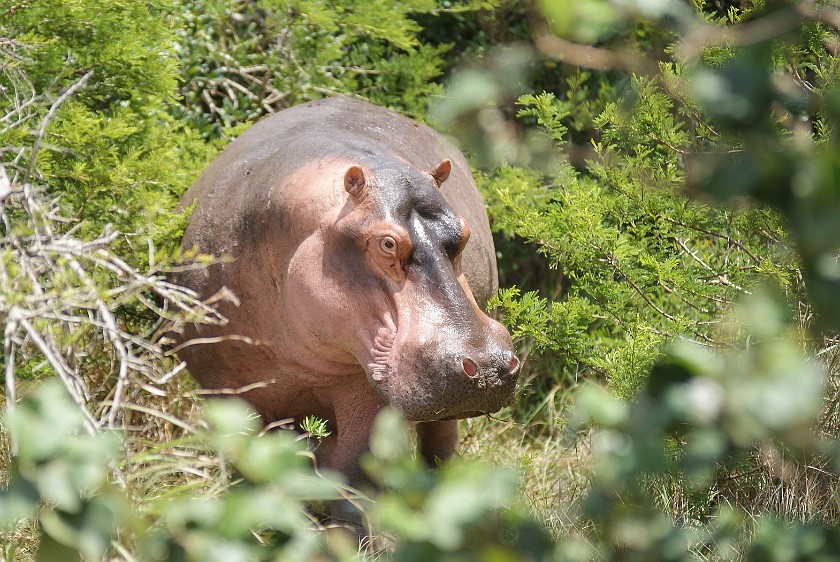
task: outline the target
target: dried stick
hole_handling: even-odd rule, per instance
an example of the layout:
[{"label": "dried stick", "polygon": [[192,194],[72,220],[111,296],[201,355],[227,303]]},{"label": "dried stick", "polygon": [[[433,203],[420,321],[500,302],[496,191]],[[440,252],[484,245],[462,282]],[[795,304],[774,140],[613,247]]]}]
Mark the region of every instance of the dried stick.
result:
[{"label": "dried stick", "polygon": [[27,184],[35,163],[36,157],[50,121],[53,119],[59,107],[76,92],[83,87],[94,73],[93,68],[81,78],[62,93],[51,106],[46,116],[42,121],[31,149],[31,154],[27,168],[21,183]]}]

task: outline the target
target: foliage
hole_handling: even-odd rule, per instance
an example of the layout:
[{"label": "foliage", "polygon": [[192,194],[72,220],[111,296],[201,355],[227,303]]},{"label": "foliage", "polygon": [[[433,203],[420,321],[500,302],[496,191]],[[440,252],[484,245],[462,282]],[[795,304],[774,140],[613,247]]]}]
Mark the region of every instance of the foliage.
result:
[{"label": "foliage", "polygon": [[[40,561],[71,560],[80,553],[88,559],[99,559],[116,544],[120,553],[135,552],[145,560],[233,560],[308,559],[323,548],[319,534],[307,531],[312,524],[301,501],[341,497],[335,482],[312,473],[304,445],[288,431],[257,435],[257,416],[236,402],[215,402],[208,405],[209,431],[197,433],[178,445],[184,450],[200,444],[218,463],[241,474],[221,498],[207,492],[197,494],[193,487],[182,487],[141,504],[139,512],[109,476],[109,471],[122,472],[137,459],[120,462],[120,436],[115,432],[84,434],[84,416],[59,384],[47,383],[10,413],[5,424],[20,446],[12,468],[8,489],[0,493],[0,521],[4,526],[21,518],[36,516],[43,532],[35,559]],[[151,516],[163,524],[148,528],[143,520]]]},{"label": "foliage", "polygon": [[[754,537],[742,514],[724,502],[709,501],[699,516],[708,526],[677,525],[656,507],[656,487],[650,481],[675,473],[681,474],[687,493],[704,498],[730,470],[741,467],[753,448],[763,447],[777,478],[790,479],[796,462],[812,462],[830,452],[813,439],[810,426],[821,412],[825,373],[814,361],[804,356],[797,344],[796,327],[789,325],[775,302],[765,295],[750,297],[730,320],[733,329],[748,329],[755,338],[747,349],[716,355],[697,345],[685,343],[673,348],[668,357],[652,369],[644,390],[632,407],[599,394],[592,386],[578,400],[577,422],[594,421],[602,428],[593,438],[603,457],[583,512],[595,521],[602,550],[610,559],[633,559],[656,556],[666,559],[691,559],[691,552],[729,559],[724,545],[736,543],[752,559],[761,559],[762,553],[778,551],[779,545],[768,529],[778,529],[781,524],[768,518],[757,528]],[[831,552],[839,538],[834,530],[821,531],[805,526],[791,532],[819,536],[811,553],[802,543],[794,548],[802,555],[824,556]]]},{"label": "foliage", "polygon": [[[531,240],[556,268],[540,275],[522,268],[521,250],[502,245],[502,257],[515,256],[499,267],[514,269],[516,278],[552,297],[554,303],[531,291],[504,290],[497,301],[516,335],[524,340],[527,349],[554,348],[562,359],[546,354],[562,370],[542,371],[534,367],[520,410],[531,419],[534,407],[548,407],[557,388],[588,372],[604,375],[614,393],[628,399],[645,387],[651,365],[660,360],[663,349],[685,337],[715,347],[748,346],[757,336],[755,330],[726,330],[719,319],[736,297],[756,292],[760,284],[774,285],[797,312],[800,329],[817,320],[820,329],[834,329],[833,270],[838,245],[833,195],[837,188],[827,175],[808,171],[831,167],[821,149],[831,141],[825,125],[836,87],[834,49],[836,24],[827,11],[813,13],[800,6],[747,6],[719,15],[709,6],[695,16],[676,3],[653,5],[546,3],[547,24],[566,38],[537,29],[539,53],[531,59],[537,68],[552,56],[588,68],[566,71],[566,88],[518,98],[518,122],[505,121],[505,113],[486,106],[488,88],[470,92],[478,83],[491,84],[496,103],[509,99],[510,72],[494,72],[451,84],[457,91],[436,111],[462,139],[472,140],[485,163],[500,155],[516,165],[543,163],[546,139],[564,156],[536,172],[509,166],[485,173],[480,184],[489,201],[492,224],[497,231]],[[698,498],[710,497],[756,514],[767,504],[743,503],[743,496],[759,495],[760,479],[735,489],[728,482],[741,480],[738,474],[763,474],[768,468],[745,447],[723,453],[726,459],[749,457],[736,470],[717,458],[701,465],[727,474],[704,490],[686,490],[681,467],[663,464],[651,474],[637,473],[638,485],[661,491],[658,481],[681,483],[663,499],[633,497],[630,510],[681,501],[678,516],[684,524],[701,525],[714,520]],[[831,493],[824,492],[824,508],[801,505],[779,509],[780,515],[804,513],[833,520]],[[793,460],[776,494],[794,494],[794,477],[808,471]],[[596,49],[567,41],[588,29],[601,42]],[[712,194],[724,207],[706,197],[687,199],[680,192],[687,179],[694,195]],[[796,346],[812,347],[823,341],[799,332]],[[773,40],[756,32],[760,24],[773,27]],[[609,20],[587,20],[589,6]],[[666,452],[685,451],[680,438]],[[712,27],[743,22],[743,30]],[[652,546],[646,554],[655,558],[663,552]],[[544,140],[534,139],[533,127],[544,132]],[[600,528],[610,531],[612,520],[604,520]],[[765,366],[743,367],[761,373]],[[818,253],[826,270],[815,265]],[[820,532],[801,529],[803,537]],[[738,550],[746,552],[742,535]],[[459,100],[476,100],[465,107]]]},{"label": "foliage", "polygon": [[510,471],[476,463],[458,462],[446,465],[434,473],[425,468],[421,460],[410,454],[407,424],[398,412],[386,409],[378,417],[374,434],[371,439],[371,454],[363,468],[386,490],[377,500],[371,511],[374,527],[394,534],[398,538],[393,555],[398,560],[448,560],[503,561],[548,559],[554,550],[552,542],[545,530],[515,503],[518,477]]},{"label": "foliage", "polygon": [[[16,522],[22,517],[37,517],[43,533],[35,559],[41,561],[73,559],[78,552],[89,559],[99,559],[110,548],[148,560],[351,560],[359,554],[358,547],[340,536],[332,537],[316,521],[303,502],[351,497],[334,477],[312,472],[305,442],[289,430],[259,434],[258,415],[237,401],[215,401],[207,404],[209,428],[180,441],[177,447],[211,456],[224,470],[218,478],[226,482],[224,495],[181,486],[133,508],[108,473],[121,472],[141,459],[120,460],[120,436],[115,432],[88,435],[84,431],[84,417],[60,385],[52,381],[21,402],[3,421],[21,446],[13,464],[8,488],[0,492],[0,526]],[[401,533],[395,555],[401,560],[450,559],[491,561],[541,559],[554,549],[549,536],[522,511],[503,510],[516,496],[516,476],[510,472],[471,463],[447,466],[437,478],[409,454],[405,438],[408,428],[398,413],[389,410],[379,418],[368,469],[388,490],[370,510],[379,530]],[[492,537],[481,551],[471,548],[477,537]],[[143,520],[152,517],[161,523],[148,528]],[[500,510],[488,518],[490,510]]]},{"label": "foliage", "polygon": [[[276,0],[257,2],[250,0],[184,0],[177,3],[174,12],[182,80],[180,91],[184,101],[174,108],[174,115],[196,127],[205,138],[214,138],[228,128],[308,100],[336,94],[349,94],[362,97],[422,119],[429,98],[442,92],[440,77],[445,54],[451,46],[447,41],[424,41],[419,35],[421,28],[414,19],[421,16],[436,18],[442,8],[433,0],[370,1],[360,10],[356,1],[324,2],[313,0]],[[473,10],[493,3],[472,1],[450,2],[448,10]]]},{"label": "foliage", "polygon": [[37,560],[57,560],[77,558],[79,553],[90,559],[99,558],[109,548],[113,521],[123,519],[129,514],[125,498],[108,484],[107,468],[119,453],[119,439],[115,433],[91,435],[85,431],[85,417],[60,384],[53,382],[42,387],[37,394],[8,413],[4,421],[18,448],[11,467],[8,488],[0,492],[0,524],[7,525],[37,514],[44,533],[38,547]]},{"label": "foliage", "polygon": [[[504,53],[488,66],[471,69],[472,77],[452,80],[453,95],[437,104],[434,114],[456,134],[475,148],[479,162],[507,161],[481,173],[479,184],[488,201],[492,227],[500,234],[502,279],[519,285],[527,300],[517,304],[509,291],[495,301],[526,348],[535,352],[548,349],[551,362],[558,353],[563,367],[551,374],[557,384],[565,384],[583,372],[606,379],[615,393],[628,399],[640,388],[651,365],[678,338],[687,337],[717,348],[738,343],[721,335],[719,318],[739,295],[749,294],[757,284],[772,284],[784,291],[788,300],[808,306],[794,239],[787,235],[789,206],[757,206],[741,196],[755,194],[742,177],[748,170],[764,170],[754,184],[768,190],[794,172],[781,170],[782,165],[799,166],[804,155],[789,139],[783,120],[822,119],[819,103],[795,78],[804,75],[824,77],[807,87],[815,92],[830,91],[830,72],[810,70],[833,68],[835,57],[813,45],[835,37],[813,22],[803,22],[803,41],[779,42],[764,61],[734,58],[735,50],[717,47],[718,56],[710,67],[697,57],[715,49],[698,50],[692,58],[674,52],[702,33],[719,34],[717,26],[705,22],[706,14],[691,15],[675,4],[668,4],[657,17],[676,19],[671,26],[655,26],[645,12],[594,1],[611,19],[604,47],[590,47],[580,69],[559,71],[565,83],[554,91],[521,95],[505,111],[487,103],[506,104],[528,79],[511,80]],[[737,93],[737,88],[750,89],[751,95],[764,97],[753,113],[764,117],[761,132],[737,131],[720,125],[718,114],[730,93],[747,105],[760,102]],[[535,42],[542,52],[529,54],[530,68],[540,68],[550,56],[575,57],[583,47],[547,33]],[[575,24],[554,21],[561,16],[574,19],[578,7],[552,5],[546,8],[546,26],[585,32]],[[687,180],[694,190],[721,195],[701,186],[740,186],[726,194],[726,207],[703,197],[690,197],[685,188]],[[529,242],[548,259],[548,268],[526,270],[520,241]],[[737,163],[748,155],[741,139],[752,139],[768,161]],[[544,399],[552,384],[543,384],[525,396],[526,411]],[[745,71],[761,73],[766,86],[781,90],[777,99],[758,88],[758,78],[744,80]],[[705,101],[701,91],[712,83],[721,99]],[[774,114],[774,102],[782,109],[796,103],[798,113]],[[711,170],[732,162],[727,178]],[[816,131],[814,147],[825,145],[824,135]],[[807,278],[812,297],[820,286]],[[736,12],[746,19],[758,7]],[[731,77],[732,85],[721,84],[718,75]],[[781,139],[771,151],[767,144],[775,137]],[[678,30],[690,38],[677,43]],[[823,226],[813,239],[827,233],[829,227]],[[781,72],[782,68],[794,69],[791,77]]]},{"label": "foliage", "polygon": [[14,404],[16,378],[21,372],[26,376],[43,376],[45,371],[61,378],[76,401],[83,405],[94,397],[96,387],[106,383],[110,405],[100,404],[99,420],[85,410],[89,431],[103,425],[113,426],[121,414],[121,402],[129,389],[163,382],[173,377],[181,368],[170,372],[162,358],[165,333],[170,324],[153,326],[143,333],[134,333],[117,318],[120,308],[131,305],[155,315],[160,322],[174,322],[189,318],[211,322],[224,321],[215,309],[197,299],[194,293],[170,283],[164,278],[167,272],[151,261],[143,271],[133,268],[113,251],[119,233],[107,230],[97,237],[85,240],[75,237],[72,232],[62,233],[65,220],[54,200],[47,200],[44,193],[35,186],[10,183],[4,169],[0,167],[0,239],[3,253],[0,257],[0,318],[4,323],[3,358],[7,400]]},{"label": "foliage", "polygon": [[[200,141],[196,133],[170,116],[166,104],[173,102],[177,66],[173,57],[161,55],[161,45],[171,44],[175,39],[163,13],[165,2],[134,3],[102,1],[48,1],[22,4],[8,9],[0,22],[1,35],[12,39],[3,42],[2,107],[4,128],[0,132],[0,144],[4,145],[2,159],[15,183],[38,182],[54,196],[60,196],[63,209],[83,237],[97,236],[108,223],[123,234],[118,239],[119,253],[133,265],[146,259],[150,251],[162,260],[173,253],[184,219],[170,215],[180,194],[216,150]],[[138,233],[151,233],[152,249]]]},{"label": "foliage", "polygon": [[[477,149],[486,163],[499,156],[516,165],[541,163],[547,141],[564,155],[535,172],[508,165],[484,174],[481,185],[488,197],[494,229],[533,242],[556,269],[535,284],[558,301],[550,302],[534,292],[502,291],[497,300],[514,332],[532,349],[550,348],[564,354],[556,386],[542,382],[527,397],[526,413],[583,371],[604,375],[613,394],[633,401],[630,406],[600,392],[584,391],[575,403],[605,429],[592,434],[593,445],[606,448],[581,511],[592,530],[571,559],[764,558],[787,548],[792,560],[827,557],[838,540],[835,531],[783,521],[790,515],[834,521],[837,514],[829,491],[813,505],[744,503],[743,496],[760,496],[761,478],[732,489],[740,474],[770,473],[780,495],[794,494],[795,482],[811,466],[829,466],[821,490],[836,477],[833,445],[823,448],[810,423],[833,416],[834,401],[821,410],[824,375],[801,349],[815,350],[837,326],[836,294],[837,232],[833,149],[834,98],[837,92],[834,12],[781,3],[730,8],[725,15],[705,7],[694,13],[678,3],[643,4],[545,2],[545,26],[536,41],[540,54],[589,68],[568,74],[566,90],[519,96],[518,123],[485,106],[489,98],[473,95],[474,105],[458,105],[458,100],[471,99],[469,88],[483,80],[503,92],[507,74],[489,73],[471,83],[453,81],[453,101],[443,99],[437,113],[463,139],[482,137]],[[729,324],[719,321],[736,300],[759,292],[767,285],[796,313],[796,324],[780,329],[776,303],[755,298],[742,308],[746,320]],[[745,520],[771,509],[783,522],[767,518],[753,528]],[[686,340],[727,351],[685,352]],[[784,528],[797,538],[784,546],[773,533]],[[545,140],[535,140],[531,128],[542,130]],[[597,48],[573,41],[599,41]],[[680,194],[687,184],[693,199]]]},{"label": "foliage", "polygon": [[[434,2],[370,3],[366,12],[353,3],[216,1],[136,4],[46,0],[13,6],[2,14],[3,43],[3,166],[12,176],[0,175],[0,318],[4,323],[5,399],[0,504],[4,557],[17,559],[236,560],[340,560],[391,556],[399,560],[825,560],[838,549],[836,489],[840,460],[837,436],[837,255],[840,239],[836,218],[837,12],[829,6],[780,2],[743,5],[584,1],[542,2],[530,7],[502,2],[490,13]],[[200,318],[223,322],[211,308],[163,278],[184,221],[167,214],[193,174],[217,150],[210,140],[258,115],[324,94],[351,91],[417,115],[436,91],[450,37],[456,48],[481,53],[481,62],[455,76],[435,115],[473,145],[474,162],[508,161],[478,174],[501,245],[503,278],[518,280],[494,299],[530,358],[532,369],[517,410],[539,452],[515,463],[526,477],[566,439],[579,464],[567,466],[583,490],[567,499],[565,481],[551,481],[550,510],[566,520],[551,533],[520,501],[523,483],[508,469],[458,460],[429,472],[409,452],[408,428],[395,412],[382,412],[364,468],[379,488],[359,493],[312,467],[312,451],[326,428],[314,417],[301,423],[307,436],[259,431],[254,415],[231,401],[208,404],[201,420],[191,411],[196,392],[183,383],[162,338],[171,323]],[[322,517],[323,502],[339,498],[359,503],[372,523],[368,551]],[[24,378],[55,373],[65,388],[32,381],[30,395],[17,400]],[[490,49],[503,36],[499,22],[510,22],[508,35],[536,46]],[[580,383],[571,410],[557,412],[558,391]],[[522,239],[547,257],[548,268],[524,254]],[[173,95],[177,79],[184,105]]]}]

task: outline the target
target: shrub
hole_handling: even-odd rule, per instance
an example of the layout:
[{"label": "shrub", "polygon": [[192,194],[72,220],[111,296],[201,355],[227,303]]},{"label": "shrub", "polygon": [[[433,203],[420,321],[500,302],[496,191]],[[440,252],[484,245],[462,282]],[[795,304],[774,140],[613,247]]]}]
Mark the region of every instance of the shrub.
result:
[{"label": "shrub", "polygon": [[14,183],[40,183],[54,197],[60,196],[62,210],[82,237],[95,237],[107,223],[122,234],[116,238],[120,254],[133,265],[147,261],[150,253],[161,261],[172,254],[184,221],[170,216],[179,196],[215,151],[187,127],[170,117],[166,105],[173,102],[177,68],[173,57],[161,53],[161,46],[175,41],[163,11],[165,2],[117,3],[106,1],[49,1],[22,4],[9,10],[1,24],[4,37],[12,38],[4,44],[7,61],[0,79],[3,89],[2,159]]},{"label": "shrub", "polygon": [[[162,174],[159,198],[150,177],[181,157],[191,171],[213,152],[188,125],[168,115],[174,65],[152,46],[172,38],[160,3],[148,9],[92,2],[20,4],[3,23],[13,64],[5,66],[4,175],[0,175],[0,317],[4,322],[5,432],[11,457],[0,499],[5,557],[161,559],[342,560],[367,556],[347,536],[324,528],[317,503],[346,494],[362,504],[398,560],[538,560],[829,559],[836,550],[837,415],[836,378],[825,370],[835,356],[838,225],[834,166],[836,105],[835,11],[801,4],[756,5],[722,12],[667,2],[653,5],[590,0],[541,4],[534,29],[542,72],[553,57],[592,69],[562,68],[567,90],[517,96],[530,62],[519,48],[485,56],[485,68],[502,68],[503,75],[474,70],[453,81],[453,95],[438,113],[454,119],[453,130],[483,140],[475,155],[507,153],[511,163],[481,176],[496,230],[536,243],[557,270],[534,281],[553,298],[509,288],[496,299],[516,335],[543,349],[562,351],[555,373],[563,384],[587,374],[566,427],[569,440],[592,445],[591,480],[578,505],[564,506],[571,523],[554,537],[518,503],[518,477],[506,470],[457,461],[436,472],[425,471],[407,452],[406,426],[394,412],[382,413],[365,467],[382,489],[363,496],[349,491],[334,477],[313,472],[307,442],[286,432],[260,434],[252,414],[230,402],[207,406],[206,422],[188,416],[195,393],[176,383],[178,370],[161,340],[168,323],[200,318],[222,322],[210,306],[164,280],[169,250],[182,223],[166,214],[188,173]],[[359,15],[340,5],[319,13],[311,1],[305,18],[324,13],[363,26],[358,43],[409,52],[417,27],[402,36],[364,28]],[[178,116],[202,126],[207,137],[267,109],[245,96],[231,106],[231,122],[196,106]],[[215,22],[233,21],[227,35],[252,46],[247,30],[283,21],[251,4],[239,4],[247,18],[217,11]],[[65,390],[35,383],[30,397],[15,400],[22,376],[56,373]],[[792,507],[777,500],[802,489],[801,474],[819,491]],[[487,101],[518,97],[518,123]],[[556,381],[536,381],[532,404],[546,404]],[[339,38],[329,21],[301,31]],[[190,5],[179,4],[173,17],[189,17]],[[122,33],[132,52],[119,51]],[[766,503],[749,502],[765,492]]]},{"label": "shrub", "polygon": [[[178,35],[178,60],[181,67],[181,104],[174,106],[174,114],[200,131],[205,138],[216,138],[226,129],[308,100],[339,94],[359,96],[422,120],[429,99],[443,90],[440,81],[445,53],[452,47],[448,40],[424,40],[416,18],[436,19],[440,10],[436,2],[424,0],[403,0],[396,2],[367,1],[363,7],[352,1],[324,3],[310,0],[257,2],[250,0],[204,0],[175,3],[174,22]],[[470,11],[489,6],[492,2],[466,1],[450,3],[449,11]]]},{"label": "shrub", "polygon": [[[811,302],[833,307],[827,276],[814,273],[807,255],[833,256],[833,203],[810,215],[813,201],[827,202],[819,176],[829,166],[822,155],[832,142],[825,122],[831,106],[836,58],[821,45],[833,41],[836,34],[819,22],[807,20],[785,29],[800,31],[739,49],[733,46],[727,25],[761,15],[761,6],[732,10],[726,18],[688,11],[670,3],[654,16],[607,3],[592,2],[617,17],[584,33],[604,34],[602,47],[582,47],[547,32],[552,25],[584,34],[572,21],[589,22],[575,6],[546,6],[544,36],[526,59],[529,68],[541,68],[555,57],[569,57],[582,68],[557,70],[566,83],[557,90],[525,95],[527,76],[521,61],[518,86],[506,52],[452,81],[453,95],[441,101],[433,112],[450,131],[473,145],[478,161],[486,163],[478,182],[489,204],[491,225],[498,234],[501,276],[520,287],[501,292],[496,302],[527,351],[551,350],[542,361],[538,353],[531,355],[536,386],[528,386],[522,410],[532,411],[559,385],[566,386],[583,376],[604,379],[617,395],[630,399],[641,387],[651,366],[674,341],[685,337],[719,349],[744,343],[720,331],[720,318],[738,297],[754,292],[756,285],[773,285],[809,319]],[[739,98],[756,120],[737,124],[721,112],[731,104],[723,91]],[[810,184],[816,193],[800,200],[790,195],[795,177]],[[522,241],[547,258],[547,267],[523,256]],[[726,39],[707,48],[690,43],[704,33]],[[807,242],[790,229],[794,220],[809,233]],[[517,101],[505,111],[487,105],[489,100],[503,104],[513,97]],[[542,376],[537,366],[547,363],[552,371]]]}]

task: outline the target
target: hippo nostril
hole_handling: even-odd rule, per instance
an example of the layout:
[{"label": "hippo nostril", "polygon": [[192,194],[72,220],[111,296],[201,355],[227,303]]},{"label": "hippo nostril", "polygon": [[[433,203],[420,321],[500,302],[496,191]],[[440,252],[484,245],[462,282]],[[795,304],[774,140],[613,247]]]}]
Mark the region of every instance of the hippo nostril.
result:
[{"label": "hippo nostril", "polygon": [[469,357],[464,357],[462,361],[462,367],[465,373],[469,378],[473,378],[477,376],[479,371],[477,364]]},{"label": "hippo nostril", "polygon": [[521,364],[519,359],[515,355],[511,354],[512,357],[509,366],[509,374],[514,375],[519,371]]}]

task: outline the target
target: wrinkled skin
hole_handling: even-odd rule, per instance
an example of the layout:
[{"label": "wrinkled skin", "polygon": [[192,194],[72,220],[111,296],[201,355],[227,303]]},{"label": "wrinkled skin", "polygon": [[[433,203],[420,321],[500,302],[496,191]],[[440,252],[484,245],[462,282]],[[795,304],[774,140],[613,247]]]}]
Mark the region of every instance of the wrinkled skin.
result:
[{"label": "wrinkled skin", "polygon": [[219,343],[186,346],[180,353],[191,373],[205,388],[237,388],[267,422],[314,415],[328,421],[332,433],[318,448],[319,461],[359,482],[358,457],[366,450],[374,417],[388,403],[416,422],[422,456],[431,463],[450,458],[458,442],[457,419],[496,411],[511,401],[519,365],[506,329],[481,311],[497,285],[494,250],[484,208],[463,156],[429,128],[386,110],[347,98],[335,98],[288,109],[259,122],[228,147],[207,169],[184,196],[184,207],[197,200],[182,246],[233,258],[208,270],[182,273],[177,280],[207,298],[226,285],[242,303],[220,307],[230,322],[225,326],[189,325],[179,339],[238,336]]}]

